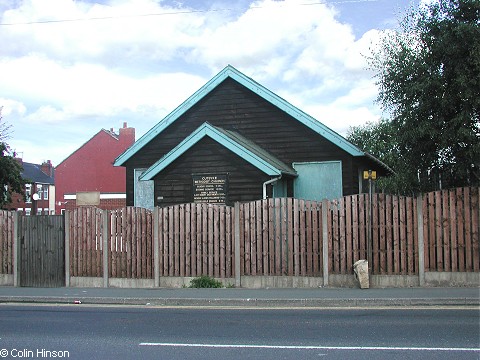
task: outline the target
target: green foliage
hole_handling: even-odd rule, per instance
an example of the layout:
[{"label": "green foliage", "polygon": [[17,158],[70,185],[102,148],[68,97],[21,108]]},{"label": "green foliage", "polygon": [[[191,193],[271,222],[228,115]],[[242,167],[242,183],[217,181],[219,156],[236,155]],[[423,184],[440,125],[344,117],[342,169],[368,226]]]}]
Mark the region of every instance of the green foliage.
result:
[{"label": "green foliage", "polygon": [[[376,73],[379,90],[378,100],[386,112],[390,114],[390,119],[374,126],[352,130],[352,139],[356,139],[355,143],[393,167],[397,174],[392,180],[396,190],[429,191],[441,187],[478,186],[480,182],[480,3],[476,0],[440,0],[418,10],[412,11],[402,20],[400,30],[386,33],[369,61],[371,67]],[[373,146],[367,139],[369,131],[372,138],[381,137],[387,129],[390,136],[388,142]]]},{"label": "green foliage", "polygon": [[405,167],[405,161],[399,148],[397,133],[396,129],[390,121],[382,119],[377,122],[371,122],[364,125],[350,128],[347,138],[348,140],[382,161],[386,165],[395,170],[395,173],[387,177],[382,177],[377,180],[377,188],[391,193],[409,193],[411,190],[411,184],[412,180],[408,178],[409,172]]},{"label": "green foliage", "polygon": [[9,138],[10,134],[11,126],[2,121],[1,111],[3,107],[0,107],[0,209],[11,203],[12,199],[11,195],[15,192],[21,195],[24,194],[25,181],[20,174],[23,170],[21,165],[16,161],[14,157],[10,155],[10,150],[5,140]]},{"label": "green foliage", "polygon": [[198,277],[191,280],[189,288],[223,288],[223,284],[215,279],[208,276],[200,276],[202,277]]},{"label": "green foliage", "polygon": [[2,208],[6,205],[11,203],[12,199],[11,196],[13,192],[20,194],[24,194],[24,190],[25,182],[21,175],[22,169],[21,165],[11,156],[9,154],[8,146],[4,143],[0,143],[0,207]]}]

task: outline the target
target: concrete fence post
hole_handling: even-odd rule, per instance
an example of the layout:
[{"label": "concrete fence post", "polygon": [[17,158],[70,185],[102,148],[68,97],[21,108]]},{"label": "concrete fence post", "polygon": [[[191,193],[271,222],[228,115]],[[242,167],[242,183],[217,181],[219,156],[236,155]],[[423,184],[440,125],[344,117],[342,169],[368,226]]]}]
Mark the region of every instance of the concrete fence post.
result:
[{"label": "concrete fence post", "polygon": [[21,247],[20,240],[18,235],[19,215],[16,211],[13,216],[14,221],[13,234],[13,268],[14,284],[15,288],[20,286],[20,257]]},{"label": "concrete fence post", "polygon": [[108,274],[108,268],[109,256],[108,257],[109,250],[108,252],[109,246],[108,235],[110,232],[108,231],[109,223],[109,212],[108,210],[104,210],[102,211],[103,215],[102,238],[103,244],[103,287],[107,288],[109,284]]},{"label": "concrete fence post", "polygon": [[65,210],[64,216],[64,220],[65,242],[64,246],[65,256],[65,285],[66,287],[70,287],[70,235],[71,237],[70,230],[70,219],[69,212]]},{"label": "concrete fence post", "polygon": [[418,195],[416,200],[417,202],[417,212],[418,234],[418,261],[419,267],[418,271],[419,281],[419,286],[423,287],[425,284],[425,264],[424,249],[425,251],[424,242],[424,237],[423,214],[423,199],[421,194]]},{"label": "concrete fence post", "polygon": [[322,202],[322,238],[323,270],[323,286],[328,286],[329,282],[328,259],[329,259],[328,240],[328,219],[329,201],[325,199]]},{"label": "concrete fence post", "polygon": [[153,255],[154,261],[154,287],[160,287],[160,272],[159,265],[160,267],[159,248],[159,207],[155,207],[153,213],[153,235],[154,257]]},{"label": "concrete fence post", "polygon": [[235,201],[234,208],[234,248],[235,270],[235,287],[241,287],[241,278],[240,255],[240,203]]}]

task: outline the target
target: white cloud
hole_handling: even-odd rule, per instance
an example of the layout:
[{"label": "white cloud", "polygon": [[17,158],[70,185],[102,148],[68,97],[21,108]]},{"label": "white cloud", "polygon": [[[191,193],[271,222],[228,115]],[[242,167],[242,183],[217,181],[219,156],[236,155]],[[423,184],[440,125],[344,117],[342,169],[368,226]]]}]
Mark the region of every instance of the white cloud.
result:
[{"label": "white cloud", "polygon": [[34,112],[26,116],[25,120],[29,123],[33,125],[42,125],[50,123],[55,123],[59,122],[64,121],[66,117],[65,113],[55,108],[50,105],[44,105],[39,108]]},{"label": "white cloud", "polygon": [[[372,103],[376,95],[371,75],[365,70],[366,64],[364,55],[379,33],[373,30],[356,39],[350,25],[341,23],[334,8],[316,1],[309,6],[305,0],[258,0],[240,10],[238,3],[218,1],[214,5],[194,4],[204,9],[214,6],[217,11],[192,11],[189,7],[171,2],[152,0],[111,0],[96,4],[92,1],[56,0],[26,0],[9,4],[15,8],[2,12],[6,5],[0,6],[0,22],[19,25],[3,25],[0,32],[0,80],[0,106],[4,106],[3,115],[14,125],[16,149],[37,156],[37,152],[57,164],[102,128],[118,127],[124,121],[137,128],[137,138],[191,95],[223,67],[230,64],[340,133],[350,126],[377,119],[379,110]],[[38,135],[43,131],[44,146],[37,144],[31,135],[32,123]]]},{"label": "white cloud", "polygon": [[358,126],[370,122],[377,121],[379,118],[379,113],[374,109],[363,106],[352,108],[346,108],[332,104],[327,105],[317,105],[307,106],[303,109],[323,124],[335,131],[343,136],[346,136],[351,126]]},{"label": "white cloud", "polygon": [[81,1],[65,0],[44,1],[27,0],[18,8],[4,12],[3,23],[20,24],[7,27],[6,38],[10,42],[6,43],[9,49],[19,54],[25,54],[36,52],[66,61],[71,61],[73,56],[77,61],[97,59],[119,64],[126,59],[138,56],[156,59],[168,59],[175,55],[177,50],[192,45],[189,33],[196,31],[203,22],[202,15],[194,13],[173,15],[175,9],[163,7],[152,0],[112,2],[113,5],[89,4]]},{"label": "white cloud", "polygon": [[23,116],[26,112],[26,108],[24,104],[18,101],[10,99],[2,98],[0,98],[0,102],[1,114],[2,116],[6,117],[10,116],[14,114],[18,116]]},{"label": "white cloud", "polygon": [[126,110],[134,110],[140,107],[151,106],[163,109],[172,107],[182,100],[182,94],[195,91],[204,81],[200,76],[180,73],[167,73],[151,74],[147,77],[135,78],[122,74],[117,73],[101,65],[84,63],[67,66],[49,59],[37,56],[30,56],[1,62],[0,76],[5,87],[10,89],[10,93],[19,96],[23,96],[41,103],[48,103],[41,106],[43,114],[39,120],[46,120],[44,115],[48,113],[52,114],[52,119],[62,120],[57,111],[53,116],[53,106],[61,108],[65,111],[65,117],[75,115],[111,115]]}]

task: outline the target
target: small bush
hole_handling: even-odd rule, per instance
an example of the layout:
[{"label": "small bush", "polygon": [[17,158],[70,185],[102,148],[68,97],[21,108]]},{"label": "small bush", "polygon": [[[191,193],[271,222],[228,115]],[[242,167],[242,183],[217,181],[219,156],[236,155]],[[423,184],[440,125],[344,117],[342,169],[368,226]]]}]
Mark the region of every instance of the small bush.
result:
[{"label": "small bush", "polygon": [[189,288],[223,288],[223,284],[215,279],[208,276],[203,276],[192,279],[190,282],[190,284]]}]

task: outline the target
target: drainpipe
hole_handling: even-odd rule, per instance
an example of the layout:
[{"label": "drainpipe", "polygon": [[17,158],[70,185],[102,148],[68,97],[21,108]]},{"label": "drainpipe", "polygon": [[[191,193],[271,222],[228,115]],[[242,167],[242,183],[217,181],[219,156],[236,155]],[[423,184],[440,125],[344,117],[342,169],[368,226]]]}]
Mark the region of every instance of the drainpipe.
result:
[{"label": "drainpipe", "polygon": [[271,179],[263,183],[263,199],[267,199],[267,193],[266,189],[267,185],[271,184],[281,179],[282,177],[282,175],[279,176],[279,177]]}]

